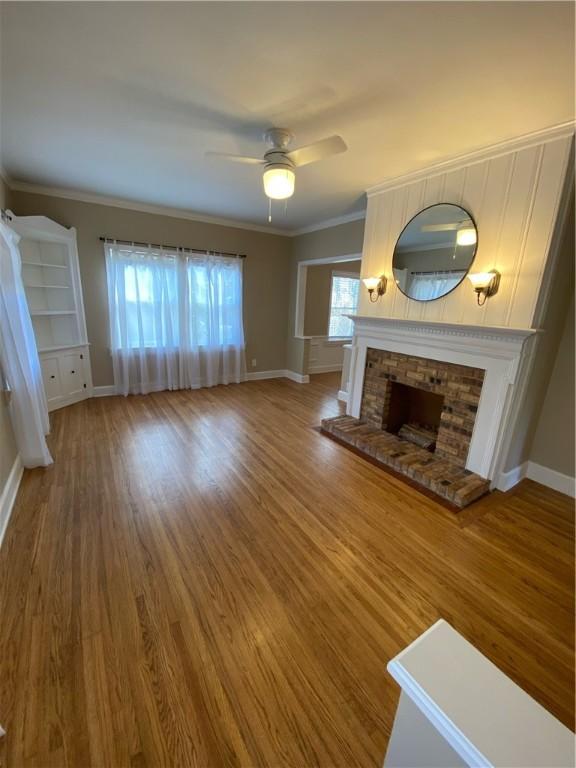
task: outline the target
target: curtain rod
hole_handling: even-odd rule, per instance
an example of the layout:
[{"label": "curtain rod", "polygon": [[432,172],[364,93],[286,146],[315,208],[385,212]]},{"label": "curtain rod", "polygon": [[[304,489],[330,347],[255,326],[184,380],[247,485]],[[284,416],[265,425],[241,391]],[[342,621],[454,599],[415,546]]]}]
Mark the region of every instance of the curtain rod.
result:
[{"label": "curtain rod", "polygon": [[122,245],[135,246],[140,246],[165,250],[170,250],[194,253],[245,259],[247,254],[234,253],[228,252],[212,251],[205,249],[200,249],[162,244],[147,243],[135,241],[126,241],[102,236],[98,239],[103,242],[112,244],[115,243]]}]

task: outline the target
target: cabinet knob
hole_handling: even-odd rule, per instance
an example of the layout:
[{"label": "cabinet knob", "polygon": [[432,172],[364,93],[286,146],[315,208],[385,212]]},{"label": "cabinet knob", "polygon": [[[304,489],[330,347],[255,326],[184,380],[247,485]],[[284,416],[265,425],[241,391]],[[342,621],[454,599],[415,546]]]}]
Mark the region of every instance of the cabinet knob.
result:
[{"label": "cabinet knob", "polygon": [[71,370],[71,374],[75,374],[75,370]]},{"label": "cabinet knob", "polygon": [[50,377],[51,379],[55,379],[55,375],[51,375]]}]

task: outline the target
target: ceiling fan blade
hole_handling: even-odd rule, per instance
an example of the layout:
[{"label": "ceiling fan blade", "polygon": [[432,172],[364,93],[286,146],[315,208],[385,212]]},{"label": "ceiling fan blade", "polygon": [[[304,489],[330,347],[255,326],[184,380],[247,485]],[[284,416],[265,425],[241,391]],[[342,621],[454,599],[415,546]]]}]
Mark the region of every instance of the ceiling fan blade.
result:
[{"label": "ceiling fan blade", "polygon": [[457,229],[462,225],[459,221],[455,223],[435,224],[427,225],[423,225],[420,229],[420,231],[425,232],[434,232],[451,231]]},{"label": "ceiling fan blade", "polygon": [[343,139],[339,136],[335,135],[306,146],[291,151],[287,153],[287,157],[298,167],[321,160],[330,156],[347,151],[347,146]]},{"label": "ceiling fan blade", "polygon": [[242,156],[226,153],[209,151],[205,153],[205,158],[213,158],[227,160],[239,163],[254,165],[262,165],[264,161],[260,158],[255,158],[246,156]]}]

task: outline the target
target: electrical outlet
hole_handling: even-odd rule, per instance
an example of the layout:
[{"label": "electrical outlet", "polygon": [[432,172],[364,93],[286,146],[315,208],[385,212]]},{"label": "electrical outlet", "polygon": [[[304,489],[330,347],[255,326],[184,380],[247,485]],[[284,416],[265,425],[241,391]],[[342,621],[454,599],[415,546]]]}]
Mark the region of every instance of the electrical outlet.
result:
[{"label": "electrical outlet", "polygon": [[257,363],[256,357],[251,360],[251,367],[256,367]]}]

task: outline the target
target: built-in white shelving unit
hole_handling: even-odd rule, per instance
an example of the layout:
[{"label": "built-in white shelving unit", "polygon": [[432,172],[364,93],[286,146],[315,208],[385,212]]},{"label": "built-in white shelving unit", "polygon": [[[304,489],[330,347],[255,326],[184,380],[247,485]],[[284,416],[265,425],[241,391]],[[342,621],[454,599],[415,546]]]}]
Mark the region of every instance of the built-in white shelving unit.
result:
[{"label": "built-in white shelving unit", "polygon": [[79,268],[75,229],[64,227],[45,217],[19,217],[12,214],[10,226],[22,237],[19,244],[22,264],[22,276],[41,363],[49,411],[92,396],[92,383]]}]

